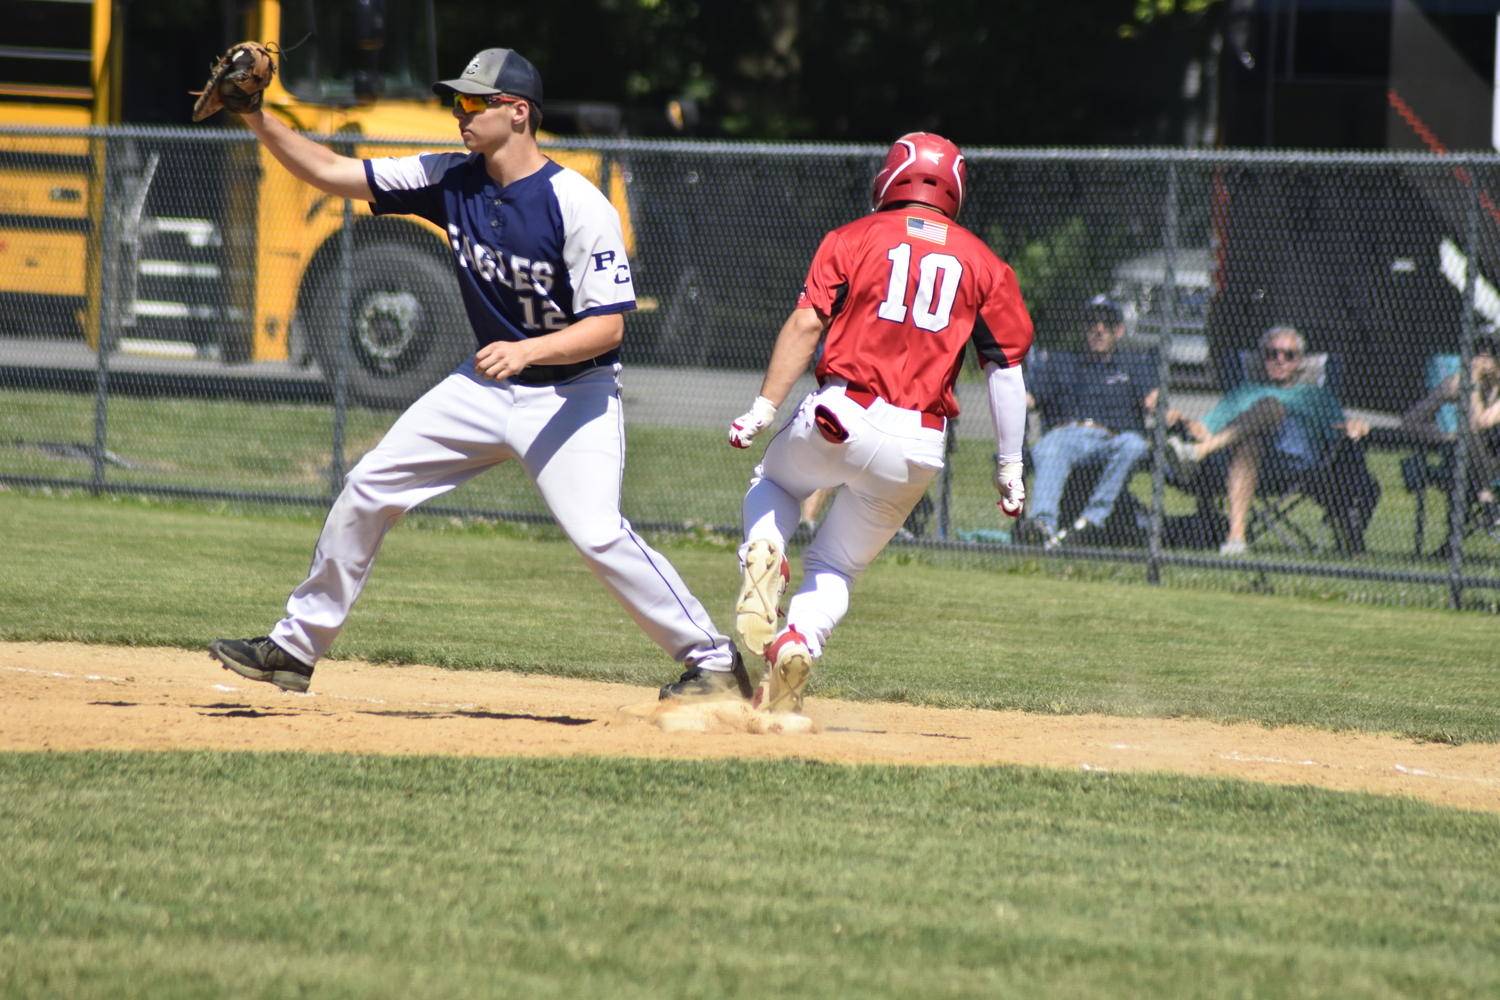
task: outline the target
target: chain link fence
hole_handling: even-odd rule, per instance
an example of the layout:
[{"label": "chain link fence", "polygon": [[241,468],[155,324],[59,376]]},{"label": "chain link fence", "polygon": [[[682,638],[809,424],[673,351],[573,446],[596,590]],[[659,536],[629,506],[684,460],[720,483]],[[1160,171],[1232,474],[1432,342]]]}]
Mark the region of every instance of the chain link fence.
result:
[{"label": "chain link fence", "polygon": [[[1015,268],[1038,330],[1026,377],[1036,401],[1029,440],[1030,517],[1010,525],[993,504],[994,443],[982,377],[970,358],[961,374],[947,467],[897,541],[961,559],[1037,561],[1050,571],[1138,577],[1183,586],[1314,593],[1385,602],[1490,607],[1500,586],[1500,386],[1492,328],[1499,320],[1500,164],[1495,156],[974,150],[968,151],[971,189],[961,220]],[[410,402],[473,350],[444,237],[421,221],[383,217],[296,183],[241,131],[119,128],[65,131],[0,130],[0,482],[14,486],[304,505],[326,505],[346,472]],[[769,351],[823,233],[868,211],[867,190],[884,148],[594,140],[552,142],[548,153],[600,186],[623,213],[641,308],[627,319],[623,397],[629,436],[625,512],[645,528],[738,527],[739,502],[756,458],[726,447],[723,429],[754,399]],[[543,522],[548,515],[518,467],[508,462],[427,510]],[[340,135],[326,141],[352,156],[406,155],[443,144]]]}]

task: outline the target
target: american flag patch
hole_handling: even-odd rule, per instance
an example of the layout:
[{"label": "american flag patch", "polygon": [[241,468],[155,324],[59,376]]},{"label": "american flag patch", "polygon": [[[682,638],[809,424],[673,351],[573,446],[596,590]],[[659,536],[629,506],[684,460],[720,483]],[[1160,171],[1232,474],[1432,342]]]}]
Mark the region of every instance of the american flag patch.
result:
[{"label": "american flag patch", "polygon": [[946,245],[947,230],[948,228],[946,224],[917,217],[906,217],[907,236],[923,239],[942,245]]}]

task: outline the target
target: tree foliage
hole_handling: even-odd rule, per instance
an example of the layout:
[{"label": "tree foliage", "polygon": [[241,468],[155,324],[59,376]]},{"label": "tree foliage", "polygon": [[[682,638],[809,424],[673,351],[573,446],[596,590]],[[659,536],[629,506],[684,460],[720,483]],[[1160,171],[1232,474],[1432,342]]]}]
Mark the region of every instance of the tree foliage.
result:
[{"label": "tree foliage", "polygon": [[[499,45],[519,50],[541,68],[550,100],[607,101],[631,110],[626,119],[637,134],[670,132],[663,109],[670,99],[691,99],[699,111],[696,135],[884,142],[910,129],[937,129],[960,143],[1014,145],[1179,143],[1184,75],[1191,60],[1203,61],[1225,5],[1221,0],[739,0],[554,0],[546,4],[497,4],[490,0],[435,0],[440,73],[455,76],[478,49]],[[181,96],[228,37],[240,38],[242,6],[211,0],[137,0],[127,4],[132,72],[126,86],[127,117],[135,121],[186,121]],[[426,73],[425,0],[387,0],[387,19],[400,37],[387,38],[386,71],[402,51]],[[336,33],[352,19],[354,0],[316,0],[319,20]],[[284,24],[305,23],[309,0],[283,0]],[[322,69],[337,70],[330,47]]]},{"label": "tree foliage", "polygon": [[883,141],[913,128],[937,128],[961,143],[1036,144],[1175,143],[1172,114],[1189,60],[1202,58],[1215,25],[1216,0],[812,0],[743,0],[731,4],[698,0],[560,0],[542,7],[494,5],[486,0],[438,0],[439,42],[441,65],[460,67],[477,48],[497,44],[518,49],[540,67],[552,98],[603,100],[655,109],[676,97],[693,98],[702,110],[700,133],[743,137]]}]

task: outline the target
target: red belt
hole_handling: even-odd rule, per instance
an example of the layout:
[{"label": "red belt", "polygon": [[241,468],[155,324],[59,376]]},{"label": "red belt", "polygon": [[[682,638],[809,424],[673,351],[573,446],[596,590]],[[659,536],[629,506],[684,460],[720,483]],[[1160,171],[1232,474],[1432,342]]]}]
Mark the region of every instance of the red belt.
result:
[{"label": "red belt", "polygon": [[[868,409],[878,397],[875,393],[852,386],[845,386],[845,396],[863,408]],[[921,425],[926,428],[942,431],[946,425],[946,418],[941,415],[925,412],[920,413]]]}]

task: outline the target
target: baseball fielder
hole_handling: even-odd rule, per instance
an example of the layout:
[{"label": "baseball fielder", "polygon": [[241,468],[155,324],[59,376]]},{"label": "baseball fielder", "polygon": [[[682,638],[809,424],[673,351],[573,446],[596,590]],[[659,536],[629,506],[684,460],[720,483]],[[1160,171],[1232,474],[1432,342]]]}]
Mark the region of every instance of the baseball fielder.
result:
[{"label": "baseball fielder", "polygon": [[[981,240],[954,223],[964,200],[967,167],[956,145],[932,133],[911,133],[894,143],[872,185],[872,214],[826,234],[813,260],[796,308],[782,326],[756,403],[729,430],[730,444],[743,449],[764,430],[827,334],[816,372],[820,389],[806,397],[768,446],[744,500],[745,542],[739,552],[744,576],[737,604],[737,628],[748,649],[764,655],[769,666],[753,702],[768,711],[799,711],[812,664],[847,611],[850,586],[894,535],[943,464],[946,421],[959,413],[952,390],[966,345],[972,341],[986,372],[999,456],[996,481],[1003,513],[1018,517],[1025,502],[1021,460],[1026,414],[1021,364],[1032,342],[1033,328],[1012,272]],[[785,541],[798,525],[800,502],[815,490],[842,486],[803,558],[804,579],[778,631],[779,605],[789,578]]]},{"label": "baseball fielder", "polygon": [[618,375],[624,313],[636,304],[618,213],[586,178],[545,158],[534,139],[544,91],[535,66],[510,49],[487,49],[477,54],[460,77],[434,84],[433,92],[450,99],[467,151],[362,161],[337,155],[254,108],[242,112],[249,127],[293,175],[332,195],[369,201],[376,215],[408,212],[446,229],[462,298],[480,347],[474,356],[410,407],[350,473],[323,526],[307,579],[291,593],[285,616],[267,636],[247,640],[215,639],[210,654],[235,673],[299,692],[308,689],[315,662],[329,650],[363,587],[387,531],[408,511],[508,459],[520,461],[560,526],[598,577],[643,630],[686,668],[680,679],[662,688],[661,697],[751,696],[750,683],[734,643],[718,631],[670,563],[645,543],[619,512],[624,443]]}]

